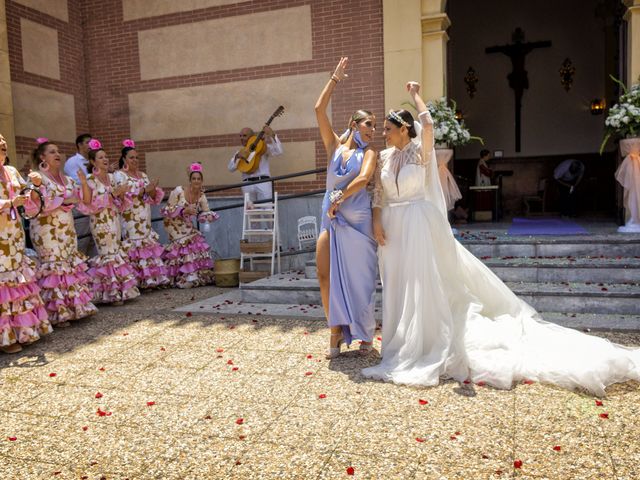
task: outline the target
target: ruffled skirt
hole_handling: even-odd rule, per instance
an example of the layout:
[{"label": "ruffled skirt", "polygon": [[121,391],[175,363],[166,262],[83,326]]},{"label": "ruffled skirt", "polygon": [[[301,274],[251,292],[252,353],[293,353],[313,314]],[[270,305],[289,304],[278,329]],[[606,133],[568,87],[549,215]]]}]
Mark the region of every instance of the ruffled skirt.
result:
[{"label": "ruffled skirt", "polygon": [[147,289],[156,288],[170,285],[167,269],[162,259],[164,250],[162,245],[152,238],[143,238],[141,239],[124,239],[122,242],[124,250],[127,252],[130,263],[134,270],[138,283],[138,288],[143,289]]},{"label": "ruffled skirt", "polygon": [[33,261],[25,255],[18,270],[0,273],[0,346],[5,347],[15,343],[31,343],[39,339],[41,335],[49,334],[52,330],[47,312],[43,304],[36,278]]},{"label": "ruffled skirt", "polygon": [[213,282],[213,261],[210,255],[210,248],[203,235],[199,232],[195,232],[170,243],[165,248],[163,259],[167,267],[169,276],[171,277],[172,285],[179,288],[187,288],[209,284]]},{"label": "ruffled skirt", "polygon": [[90,278],[87,272],[88,268],[85,256],[79,252],[75,252],[71,257],[66,260],[46,262],[41,263],[37,273],[38,283],[41,289],[41,296],[46,309],[49,313],[49,319],[53,325],[68,321],[77,320],[96,313],[97,309],[92,302],[92,296],[89,290]]},{"label": "ruffled skirt", "polygon": [[93,301],[97,303],[109,303],[120,302],[132,299],[138,297],[140,293],[137,287],[138,281],[134,270],[120,253],[108,255],[99,255],[89,260],[89,276],[91,277],[93,294]]}]

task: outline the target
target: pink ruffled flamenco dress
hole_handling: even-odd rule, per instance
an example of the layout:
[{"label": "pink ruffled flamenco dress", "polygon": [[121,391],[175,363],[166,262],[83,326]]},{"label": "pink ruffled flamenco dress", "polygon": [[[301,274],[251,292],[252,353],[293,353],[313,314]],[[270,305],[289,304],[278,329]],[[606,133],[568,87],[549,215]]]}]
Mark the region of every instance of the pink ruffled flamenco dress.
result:
[{"label": "pink ruffled flamenco dress", "polygon": [[126,172],[120,170],[114,173],[115,185],[127,185],[126,203],[121,212],[123,238],[122,243],[124,249],[128,255],[129,261],[134,269],[138,282],[138,288],[143,289],[157,288],[170,285],[170,280],[167,269],[162,259],[164,248],[159,242],[159,236],[153,229],[151,225],[151,205],[158,205],[162,200],[165,194],[161,188],[157,188],[151,196],[144,191],[150,183],[146,174],[140,172],[139,177],[135,177]]},{"label": "pink ruffled flamenco dress", "polygon": [[180,288],[189,288],[213,283],[213,262],[209,245],[203,235],[194,226],[195,215],[189,215],[185,213],[185,208],[190,205],[200,212],[197,216],[198,222],[208,224],[218,219],[218,215],[214,212],[210,211],[205,194],[201,195],[196,204],[189,204],[182,187],[178,186],[172,192],[163,212],[165,229],[171,242],[165,247],[163,258],[168,268],[173,286]]},{"label": "pink ruffled flamenco dress", "polygon": [[90,205],[78,204],[78,210],[90,216],[90,229],[99,255],[89,259],[89,273],[93,295],[93,301],[97,303],[120,303],[138,297],[140,293],[137,287],[138,282],[135,271],[129,262],[121,241],[121,228],[119,218],[119,212],[131,204],[125,199],[120,199],[113,196],[113,176],[109,173],[107,185],[93,175],[88,176],[87,182],[92,192],[92,201]]},{"label": "pink ruffled flamenco dress", "polygon": [[[53,331],[40,294],[40,288],[37,283],[35,264],[25,253],[25,238],[20,216],[11,206],[11,201],[25,184],[17,170],[10,166],[0,166],[0,329],[0,347],[6,348],[14,344],[28,344]],[[31,203],[27,203],[26,207],[29,212],[37,208]]]},{"label": "pink ruffled flamenco dress", "polygon": [[40,259],[40,265],[37,272],[38,283],[41,289],[41,295],[49,315],[49,319],[53,325],[83,318],[97,312],[89,289],[90,281],[87,271],[86,256],[78,251],[77,238],[72,210],[79,197],[79,191],[74,180],[61,174],[62,184],[43,174],[40,190],[44,198],[44,207],[42,213],[30,221],[30,236],[35,249]]}]

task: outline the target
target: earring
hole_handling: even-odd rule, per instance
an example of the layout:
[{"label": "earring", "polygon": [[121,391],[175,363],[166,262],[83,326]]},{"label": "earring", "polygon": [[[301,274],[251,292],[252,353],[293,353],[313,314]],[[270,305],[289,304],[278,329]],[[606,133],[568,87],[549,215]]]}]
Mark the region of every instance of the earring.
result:
[{"label": "earring", "polygon": [[123,165],[122,170],[126,172],[130,171],[129,170],[129,168],[127,164],[126,165],[126,161]]},{"label": "earring", "polygon": [[99,175],[101,171],[100,168],[94,166],[92,169],[92,172],[94,176],[98,176]]},{"label": "earring", "polygon": [[48,171],[49,169],[49,164],[43,161],[39,163],[39,169],[42,171]]}]

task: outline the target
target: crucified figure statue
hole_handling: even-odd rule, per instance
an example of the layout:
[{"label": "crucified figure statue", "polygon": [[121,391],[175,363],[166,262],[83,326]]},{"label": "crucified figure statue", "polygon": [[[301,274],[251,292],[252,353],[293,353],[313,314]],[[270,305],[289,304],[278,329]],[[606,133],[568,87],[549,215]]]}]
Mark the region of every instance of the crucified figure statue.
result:
[{"label": "crucified figure statue", "polygon": [[525,68],[525,63],[526,55],[537,48],[545,48],[551,46],[551,41],[524,42],[524,31],[518,27],[512,34],[512,44],[488,47],[484,51],[489,54],[494,53],[501,53],[509,57],[512,63],[512,72],[508,74],[507,78],[509,82],[509,86],[514,90],[515,100],[515,152],[521,152],[521,117],[522,97],[525,89],[529,88],[528,74]]}]

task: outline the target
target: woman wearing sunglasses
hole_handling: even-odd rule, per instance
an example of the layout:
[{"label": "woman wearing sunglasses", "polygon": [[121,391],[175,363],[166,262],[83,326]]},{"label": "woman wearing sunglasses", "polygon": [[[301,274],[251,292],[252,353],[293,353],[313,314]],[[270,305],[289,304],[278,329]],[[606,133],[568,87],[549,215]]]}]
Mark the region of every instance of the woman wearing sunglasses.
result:
[{"label": "woman wearing sunglasses", "polygon": [[372,235],[371,203],[366,187],[374,173],[376,165],[376,152],[369,146],[375,130],[375,117],[368,111],[358,110],[351,116],[346,131],[340,136],[336,135],[326,112],[332,93],[338,84],[347,78],[345,71],[349,59],[343,57],[321,93],[315,107],[318,124],[327,155],[327,171],[326,192],[323,200],[321,227],[316,249],[317,270],[323,305],[331,332],[328,358],[336,358],[340,353],[340,344],[344,342],[349,345],[353,339],[361,339],[360,352],[364,354],[370,353],[375,329],[374,310],[377,260],[376,245]]}]

